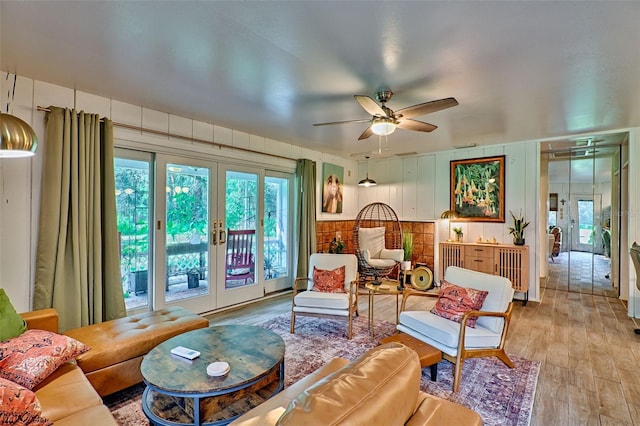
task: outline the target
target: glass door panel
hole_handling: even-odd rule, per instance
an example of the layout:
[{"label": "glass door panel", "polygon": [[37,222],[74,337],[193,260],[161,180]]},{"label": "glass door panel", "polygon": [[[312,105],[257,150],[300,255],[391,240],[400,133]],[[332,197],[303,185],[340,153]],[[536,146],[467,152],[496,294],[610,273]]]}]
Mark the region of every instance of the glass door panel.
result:
[{"label": "glass door panel", "polygon": [[289,195],[290,179],[288,175],[276,175],[273,171],[270,175],[265,177],[264,190],[264,217],[263,221],[264,227],[264,263],[263,272],[267,291],[274,291],[286,288],[291,286],[289,257],[290,237],[290,199]]},{"label": "glass door panel", "polygon": [[114,163],[115,175],[117,219],[121,278],[126,307],[128,311],[149,309],[151,288],[150,261],[151,234],[150,229],[152,199],[151,182],[152,159],[150,154],[141,153],[117,149]]},{"label": "glass door panel", "polygon": [[259,195],[261,174],[251,169],[225,167],[221,166],[220,175],[220,184],[224,183],[224,187],[219,192],[225,195],[224,200],[219,200],[219,205],[224,205],[225,219],[218,224],[219,243],[224,252],[223,260],[225,267],[221,272],[219,288],[218,301],[222,307],[263,296],[261,280],[262,275],[260,270],[257,266],[262,264],[262,250],[257,249],[262,246],[262,235],[257,232],[258,226],[257,220],[259,216]]},{"label": "glass door panel", "polygon": [[211,227],[212,202],[215,186],[211,180],[215,175],[215,166],[207,162],[159,155],[157,163],[157,181],[162,183],[157,190],[159,203],[156,216],[164,219],[156,225],[158,240],[156,256],[157,263],[155,285],[157,294],[155,307],[162,307],[176,304],[196,312],[203,312],[215,309],[215,246],[211,245],[209,238]]}]

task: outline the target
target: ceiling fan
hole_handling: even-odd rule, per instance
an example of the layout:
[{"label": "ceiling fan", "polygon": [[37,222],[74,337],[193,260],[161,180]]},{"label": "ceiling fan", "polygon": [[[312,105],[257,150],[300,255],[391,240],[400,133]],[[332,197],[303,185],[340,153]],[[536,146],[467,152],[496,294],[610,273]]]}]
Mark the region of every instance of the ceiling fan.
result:
[{"label": "ceiling fan", "polygon": [[392,91],[387,90],[378,92],[374,95],[379,104],[374,101],[371,97],[364,95],[354,95],[355,99],[365,111],[372,115],[372,118],[366,119],[339,121],[312,124],[315,126],[319,126],[343,124],[357,122],[369,122],[372,124],[359,136],[358,140],[364,140],[375,134],[384,136],[392,133],[398,128],[409,130],[425,132],[430,132],[438,128],[435,125],[412,119],[412,117],[420,116],[438,111],[458,105],[457,100],[452,97],[423,103],[404,108],[395,112],[385,105],[393,95]]}]

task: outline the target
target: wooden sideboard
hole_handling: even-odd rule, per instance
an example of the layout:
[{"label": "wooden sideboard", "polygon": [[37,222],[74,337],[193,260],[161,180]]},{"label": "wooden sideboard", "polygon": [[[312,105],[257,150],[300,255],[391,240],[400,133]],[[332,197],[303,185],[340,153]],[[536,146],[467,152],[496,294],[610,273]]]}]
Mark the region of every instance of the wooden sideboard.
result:
[{"label": "wooden sideboard", "polygon": [[440,254],[440,270],[443,277],[448,266],[456,266],[490,274],[502,276],[510,280],[515,291],[526,293],[524,305],[528,300],[529,272],[529,263],[528,246],[522,246],[484,243],[441,242],[439,246]]}]

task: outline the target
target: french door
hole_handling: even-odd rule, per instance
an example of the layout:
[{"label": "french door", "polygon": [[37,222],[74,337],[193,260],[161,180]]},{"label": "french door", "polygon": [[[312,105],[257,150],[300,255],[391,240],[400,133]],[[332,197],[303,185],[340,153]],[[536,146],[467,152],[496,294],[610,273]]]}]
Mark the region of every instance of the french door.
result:
[{"label": "french door", "polygon": [[245,166],[236,166],[216,161],[175,155],[146,153],[122,149],[116,151],[115,163],[117,208],[123,290],[128,311],[133,312],[178,305],[200,313],[262,297],[267,293],[291,287],[291,204],[292,174]]},{"label": "french door", "polygon": [[156,237],[155,264],[155,291],[154,306],[158,308],[175,305],[179,305],[196,312],[206,312],[216,308],[216,290],[218,239],[214,233],[216,220],[218,214],[217,203],[211,201],[217,199],[217,164],[208,161],[191,159],[176,156],[156,155],[156,209],[155,232]]},{"label": "french door", "polygon": [[217,274],[218,308],[262,297],[264,292],[263,268],[257,266],[263,265],[263,254],[262,215],[263,209],[261,184],[264,178],[263,173],[260,169],[220,164],[218,172],[218,206],[218,217],[212,231],[218,234],[218,244],[217,261],[222,267],[218,268]]}]

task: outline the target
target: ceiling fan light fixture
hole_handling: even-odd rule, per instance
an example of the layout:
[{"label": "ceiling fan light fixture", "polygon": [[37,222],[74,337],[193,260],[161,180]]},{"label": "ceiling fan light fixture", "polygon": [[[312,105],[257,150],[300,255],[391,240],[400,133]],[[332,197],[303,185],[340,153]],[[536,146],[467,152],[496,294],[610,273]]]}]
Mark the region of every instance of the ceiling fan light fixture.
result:
[{"label": "ceiling fan light fixture", "polygon": [[37,146],[37,137],[33,129],[25,122],[19,118],[10,114],[0,113],[0,158],[13,158],[34,156]]},{"label": "ceiling fan light fixture", "polygon": [[375,180],[369,178],[367,172],[366,178],[360,181],[359,181],[358,185],[360,186],[367,187],[376,186],[377,184]]},{"label": "ceiling fan light fixture", "polygon": [[396,125],[391,119],[384,117],[380,117],[382,118],[377,118],[373,120],[371,127],[371,131],[376,135],[385,136],[393,133],[396,129]]}]

